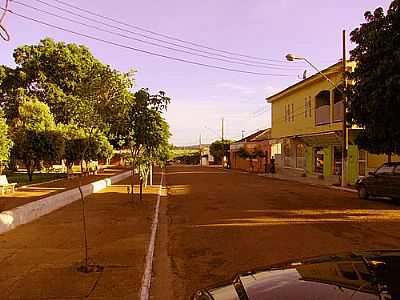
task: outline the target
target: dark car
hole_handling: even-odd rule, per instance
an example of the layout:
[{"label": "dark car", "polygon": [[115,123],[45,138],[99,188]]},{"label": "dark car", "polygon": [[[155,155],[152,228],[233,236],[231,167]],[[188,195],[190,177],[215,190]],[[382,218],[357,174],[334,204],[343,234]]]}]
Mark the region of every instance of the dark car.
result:
[{"label": "dark car", "polygon": [[289,262],[254,271],[239,274],[230,282],[212,288],[200,290],[192,297],[196,300],[271,300],[283,299],[287,300],[324,299],[335,299],[339,300],[346,299],[400,299],[400,250],[392,251],[378,251],[358,253],[351,253],[307,259]]},{"label": "dark car", "polygon": [[395,163],[385,163],[374,172],[370,172],[367,177],[363,177],[357,180],[356,185],[359,192],[359,197],[366,200],[369,196],[390,197],[394,199],[400,199],[400,162]]}]

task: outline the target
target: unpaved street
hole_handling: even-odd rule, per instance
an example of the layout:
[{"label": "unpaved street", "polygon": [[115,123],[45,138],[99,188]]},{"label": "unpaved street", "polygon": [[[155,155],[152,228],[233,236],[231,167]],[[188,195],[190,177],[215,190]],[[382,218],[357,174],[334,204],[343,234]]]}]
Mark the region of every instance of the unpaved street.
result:
[{"label": "unpaved street", "polygon": [[238,272],[290,259],[347,251],[400,248],[400,213],[398,204],[375,200],[359,200],[356,194],[292,182],[279,180],[212,168],[188,167],[174,167],[167,167],[167,181],[168,198],[163,200],[160,212],[160,226],[158,235],[152,292],[154,299],[188,299],[195,290],[229,280]]}]

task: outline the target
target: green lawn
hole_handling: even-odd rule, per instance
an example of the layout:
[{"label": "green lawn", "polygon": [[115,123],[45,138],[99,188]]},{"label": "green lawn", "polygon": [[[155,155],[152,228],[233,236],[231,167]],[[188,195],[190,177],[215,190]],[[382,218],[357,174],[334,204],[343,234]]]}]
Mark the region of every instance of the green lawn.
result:
[{"label": "green lawn", "polygon": [[195,153],[199,153],[199,149],[184,149],[186,150],[180,149],[173,149],[172,152],[172,158],[178,157],[186,155],[190,155]]},{"label": "green lawn", "polygon": [[13,172],[15,173],[11,173],[7,174],[7,176],[8,182],[13,183],[17,183],[17,186],[21,186],[29,184],[38,183],[49,181],[66,177],[66,174],[62,173],[35,173],[34,172],[33,177],[31,182],[29,182],[28,177],[26,173],[18,172]]}]

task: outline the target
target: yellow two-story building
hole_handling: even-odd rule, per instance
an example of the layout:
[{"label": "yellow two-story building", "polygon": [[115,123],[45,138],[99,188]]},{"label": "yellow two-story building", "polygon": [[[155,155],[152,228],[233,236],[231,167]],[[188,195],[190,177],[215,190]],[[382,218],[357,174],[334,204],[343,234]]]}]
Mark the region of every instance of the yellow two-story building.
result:
[{"label": "yellow two-story building", "polygon": [[[287,173],[291,175],[313,176],[335,183],[339,183],[339,175],[341,174],[343,133],[343,96],[340,90],[343,82],[342,63],[340,62],[325,69],[321,72],[332,81],[335,86],[318,73],[291,86],[265,99],[272,105],[272,124],[271,134],[273,141],[272,151],[278,172]],[[357,128],[348,129],[346,146],[348,155],[347,172],[347,184],[354,184],[359,176],[365,176],[371,170],[385,162],[386,157],[382,155],[374,155],[359,149],[354,142],[356,136],[361,129]],[[356,65],[352,62],[347,62],[347,68],[350,72]]]}]

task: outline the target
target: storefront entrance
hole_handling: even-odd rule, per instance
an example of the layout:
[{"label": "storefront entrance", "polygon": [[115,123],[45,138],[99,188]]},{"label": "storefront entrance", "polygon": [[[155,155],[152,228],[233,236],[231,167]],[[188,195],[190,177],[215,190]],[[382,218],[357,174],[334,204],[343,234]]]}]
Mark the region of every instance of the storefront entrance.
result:
[{"label": "storefront entrance", "polygon": [[318,147],[314,148],[314,172],[323,174],[324,158],[324,152],[322,147]]}]

